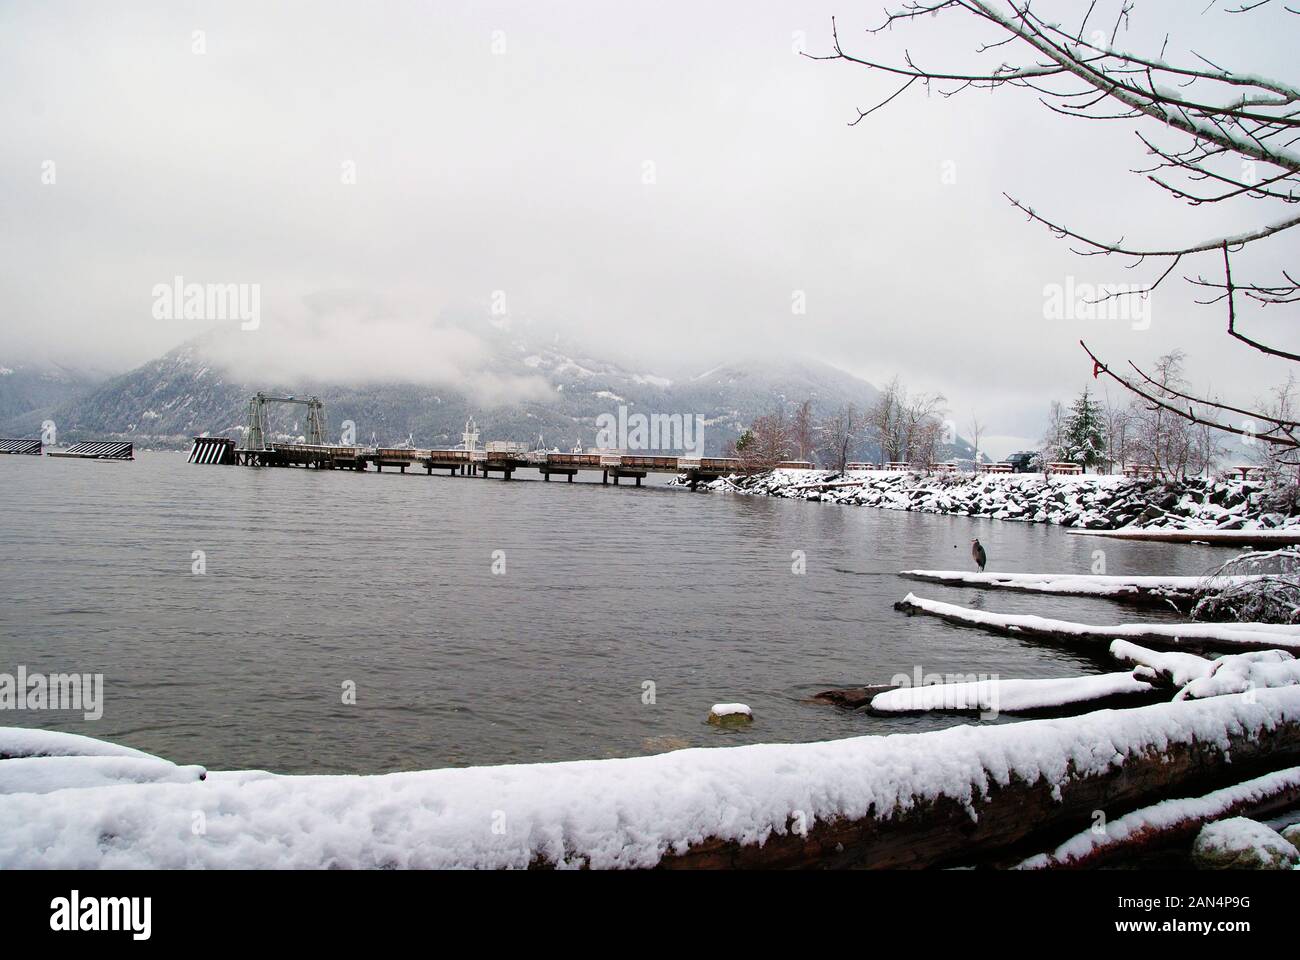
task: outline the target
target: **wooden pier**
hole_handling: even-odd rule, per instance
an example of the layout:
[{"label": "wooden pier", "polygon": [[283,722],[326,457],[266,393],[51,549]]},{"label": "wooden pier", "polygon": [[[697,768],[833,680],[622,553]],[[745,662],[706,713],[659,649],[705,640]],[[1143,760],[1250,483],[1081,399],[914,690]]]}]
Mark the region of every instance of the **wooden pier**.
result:
[{"label": "wooden pier", "polygon": [[533,452],[490,450],[396,448],[294,443],[272,443],[262,449],[238,447],[228,438],[196,437],[189,462],[205,464],[232,464],[257,467],[294,467],[364,471],[372,467],[379,473],[388,468],[404,473],[421,469],[428,475],[445,470],[451,476],[499,477],[508,481],[519,470],[536,470],[545,482],[558,475],[571,482],[581,473],[600,474],[602,484],[619,485],[622,480],[631,480],[638,487],[649,473],[670,473],[684,476],[692,486],[742,471],[740,459],[636,455],[607,451],[583,453]]}]

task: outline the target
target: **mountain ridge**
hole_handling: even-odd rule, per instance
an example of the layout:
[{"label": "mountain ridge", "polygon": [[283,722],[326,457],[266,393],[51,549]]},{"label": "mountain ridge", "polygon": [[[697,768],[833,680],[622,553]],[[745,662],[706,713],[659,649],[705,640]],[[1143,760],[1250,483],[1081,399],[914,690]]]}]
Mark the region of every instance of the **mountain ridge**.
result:
[{"label": "mountain ridge", "polygon": [[[129,371],[96,384],[62,401],[0,420],[0,430],[7,435],[35,434],[45,418],[55,421],[62,443],[91,438],[131,440],[141,447],[185,448],[196,434],[241,437],[250,397],[259,390],[272,394],[320,397],[325,406],[328,439],[337,439],[345,420],[354,423],[356,441],[394,444],[410,438],[419,446],[443,447],[458,444],[465,421],[473,416],[484,440],[509,440],[569,448],[595,444],[599,417],[626,405],[628,413],[698,416],[704,418],[705,455],[718,455],[751,423],[779,402],[798,403],[810,398],[819,417],[849,402],[866,409],[879,394],[872,384],[813,358],[737,360],[710,365],[701,373],[677,379],[631,369],[569,346],[560,336],[501,323],[479,332],[487,348],[483,364],[459,385],[376,380],[353,384],[279,378],[250,384],[215,359],[210,334],[195,338]],[[306,431],[299,407],[270,407],[268,429],[274,439],[296,439]],[[480,375],[490,383],[527,382],[531,392],[497,405],[464,387]],[[853,456],[872,456],[871,446],[865,443]]]}]

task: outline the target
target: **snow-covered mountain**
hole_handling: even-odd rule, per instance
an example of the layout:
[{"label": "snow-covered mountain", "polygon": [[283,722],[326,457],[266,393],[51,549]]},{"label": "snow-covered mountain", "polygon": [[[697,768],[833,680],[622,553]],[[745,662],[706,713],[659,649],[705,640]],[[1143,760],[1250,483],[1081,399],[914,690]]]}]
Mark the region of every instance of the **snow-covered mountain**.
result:
[{"label": "snow-covered mountain", "polygon": [[50,362],[11,362],[0,362],[0,424],[22,417],[39,425],[54,409],[80,395],[84,394],[106,378],[103,374]]},{"label": "snow-covered mountain", "polygon": [[[592,445],[596,439],[598,415],[616,414],[621,404],[631,413],[700,415],[705,419],[705,453],[717,454],[747,425],[782,400],[794,404],[811,397],[819,414],[849,402],[865,408],[878,394],[871,384],[816,360],[794,359],[701,364],[700,373],[676,379],[597,357],[553,333],[526,328],[480,325],[475,332],[484,343],[484,359],[480,370],[467,371],[461,384],[395,382],[339,383],[294,380],[249,382],[213,358],[222,354],[210,336],[187,342],[162,356],[50,407],[0,418],[0,433],[17,436],[34,434],[45,417],[57,422],[60,440],[123,437],[145,446],[182,447],[199,432],[238,437],[245,421],[249,396],[258,390],[301,396],[316,394],[325,402],[329,434],[336,435],[344,421],[354,421],[358,442],[395,443],[412,436],[417,445],[448,446],[458,443],[466,418],[476,418],[483,438],[535,442],[540,436],[548,446]],[[297,408],[273,409],[270,430],[289,438],[305,432]],[[530,383],[526,398],[496,403],[479,383]]]}]

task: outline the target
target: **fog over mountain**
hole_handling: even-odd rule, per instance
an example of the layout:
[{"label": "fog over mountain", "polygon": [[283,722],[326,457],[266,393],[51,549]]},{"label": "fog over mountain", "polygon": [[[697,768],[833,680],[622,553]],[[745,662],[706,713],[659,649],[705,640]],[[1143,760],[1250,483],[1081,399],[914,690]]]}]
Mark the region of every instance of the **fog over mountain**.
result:
[{"label": "fog over mountain", "polygon": [[[1286,377],[1281,363],[1224,340],[1221,313],[1195,306],[1186,285],[1159,290],[1144,330],[1120,319],[1048,319],[1045,284],[1151,282],[1154,273],[1107,256],[1082,260],[1007,203],[1006,190],[1080,230],[1148,245],[1249,227],[1249,209],[1190,208],[1129,172],[1149,159],[1124,125],[1080,122],[1044,111],[1032,90],[927,97],[920,85],[855,127],[849,121],[894,90],[890,77],[799,55],[829,51],[832,15],[846,44],[892,62],[909,49],[930,63],[965,64],[985,35],[918,22],[869,39],[879,8],[787,0],[759,5],[666,3],[640,9],[585,0],[558,5],[393,1],[379,17],[334,0],[304,6],[244,2],[7,4],[0,11],[0,113],[8,147],[0,157],[6,228],[0,235],[0,364],[12,368],[32,357],[122,373],[222,324],[220,319],[158,318],[151,291],[173,281],[258,286],[260,339],[227,344],[245,382],[450,382],[481,402],[529,403],[539,385],[526,376],[494,381],[479,344],[434,322],[445,315],[544,320],[593,354],[680,380],[726,358],[812,356],[877,384],[899,372],[914,388],[945,392],[959,425],[976,412],[992,437],[1040,437],[1049,399],[1075,395],[1091,374],[1080,335],[1109,357],[1146,362],[1177,345],[1187,350],[1189,379],[1246,403]],[[1196,63],[1192,50],[1265,74],[1290,72],[1295,53],[1267,19],[1291,16],[1275,5],[1248,18],[1205,13],[1177,0],[1147,0],[1132,15],[1124,43],[1145,48]],[[1285,317],[1253,309],[1241,322],[1261,340],[1285,341]],[[1254,276],[1276,276],[1287,252],[1282,244],[1241,265]],[[1193,276],[1214,265],[1189,261],[1178,268]]]},{"label": "fog over mountain", "polygon": [[[454,362],[398,356],[391,365],[376,356],[374,368],[349,363],[346,345],[287,363],[258,359],[263,330],[242,331],[233,325],[192,340],[131,371],[64,396],[61,403],[25,410],[0,421],[0,432],[32,436],[47,418],[56,424],[60,440],[119,437],[150,446],[184,447],[192,436],[203,433],[238,437],[246,421],[248,398],[256,391],[323,398],[330,434],[336,437],[345,421],[352,421],[360,442],[398,443],[410,438],[420,445],[449,446],[459,442],[465,420],[474,416],[486,439],[512,440],[565,448],[596,443],[599,416],[637,413],[703,417],[705,451],[715,455],[745,427],[778,404],[793,405],[810,398],[821,416],[849,402],[864,410],[878,396],[874,386],[818,360],[738,358],[678,377],[598,357],[544,325],[465,318],[429,326],[426,342],[456,349]],[[295,438],[305,430],[298,408],[272,409],[270,429],[283,438]]]}]

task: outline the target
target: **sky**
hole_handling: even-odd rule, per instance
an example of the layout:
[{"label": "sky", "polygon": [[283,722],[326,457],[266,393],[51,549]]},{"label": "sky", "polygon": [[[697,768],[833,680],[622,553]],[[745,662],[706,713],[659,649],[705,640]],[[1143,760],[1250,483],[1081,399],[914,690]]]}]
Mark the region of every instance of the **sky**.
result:
[{"label": "sky", "polygon": [[[1084,232],[1156,245],[1255,227],[1268,211],[1249,199],[1232,208],[1188,208],[1129,171],[1146,160],[1129,124],[1088,123],[1051,114],[1027,90],[971,91],[949,98],[916,87],[853,127],[848,121],[895,90],[896,81],[858,66],[803,57],[829,52],[832,15],[846,49],[898,62],[906,49],[923,65],[972,64],[978,43],[999,38],[960,14],[935,17],[871,38],[882,5],[816,0],[635,5],[592,2],[172,3],[0,3],[0,218],[0,361],[44,358],[116,371],[147,361],[213,325],[158,309],[157,287],[174,282],[256,285],[261,319],[245,336],[260,364],[292,376],[325,369],[363,378],[451,380],[472,372],[481,351],[443,318],[483,315],[551,324],[636,370],[684,377],[743,356],[808,354],[879,384],[898,374],[912,389],[942,392],[961,432],[978,416],[994,456],[1041,437],[1050,400],[1067,400],[1092,381],[1080,336],[1109,358],[1147,362],[1175,347],[1185,350],[1193,382],[1247,403],[1287,376],[1285,367],[1227,339],[1223,311],[1195,305],[1184,283],[1155,293],[1149,321],[1049,317],[1044,289],[1083,283],[1149,283],[1156,271],[1110,258],[1081,259],[1007,203],[1003,191]],[[1122,45],[1183,59],[1194,50],[1219,63],[1295,82],[1298,18],[1274,9],[1236,17],[1188,0],[1139,0]],[[1295,241],[1285,236],[1253,256],[1260,271],[1294,263]],[[1251,331],[1286,345],[1285,315],[1247,316]],[[1073,23],[1087,3],[1035,4]]]}]

